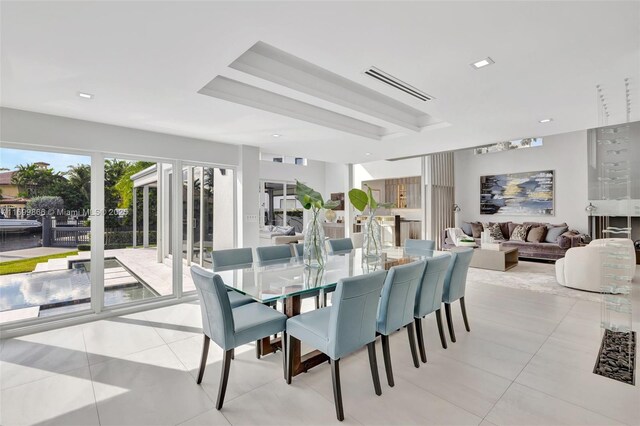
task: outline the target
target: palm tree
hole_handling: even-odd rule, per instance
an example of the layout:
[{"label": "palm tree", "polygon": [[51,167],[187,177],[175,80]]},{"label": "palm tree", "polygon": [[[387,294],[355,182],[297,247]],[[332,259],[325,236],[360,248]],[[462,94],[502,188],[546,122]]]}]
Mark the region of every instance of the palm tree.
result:
[{"label": "palm tree", "polygon": [[12,177],[12,183],[17,186],[21,196],[33,197],[37,196],[48,195],[48,191],[51,185],[64,178],[60,173],[54,173],[53,168],[43,168],[35,164],[28,164],[24,165],[18,165],[15,172]]},{"label": "palm tree", "polygon": [[87,164],[79,164],[75,166],[68,166],[69,170],[65,173],[68,181],[71,186],[75,188],[88,200],[90,199],[91,183],[91,166]]}]

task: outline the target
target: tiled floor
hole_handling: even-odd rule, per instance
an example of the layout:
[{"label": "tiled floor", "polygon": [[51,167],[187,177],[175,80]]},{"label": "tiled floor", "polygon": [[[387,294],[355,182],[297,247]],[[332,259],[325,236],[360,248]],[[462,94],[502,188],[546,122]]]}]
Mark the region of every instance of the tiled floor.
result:
[{"label": "tiled floor", "polygon": [[[214,407],[219,377],[221,350],[212,344],[202,387],[195,383],[202,341],[199,306],[194,302],[0,342],[0,424],[7,426],[18,424],[138,425],[315,424],[336,424],[329,367],[325,364],[295,378],[289,387],[282,378],[281,353],[256,360],[251,344],[239,349],[232,364],[225,406],[219,413]],[[600,305],[594,302],[498,286],[471,284],[466,296],[472,332],[465,333],[457,304],[454,309],[458,343],[450,343],[448,350],[441,349],[433,316],[424,320],[429,361],[416,370],[412,365],[405,331],[391,337],[396,386],[390,389],[386,384],[379,343],[378,354],[383,393],[379,398],[374,394],[365,350],[342,360],[343,397],[347,424],[374,424],[573,425],[640,424],[640,387],[619,383],[591,373],[599,346]],[[640,288],[634,290],[634,311],[640,311]],[[636,313],[634,329],[640,324]]]}]

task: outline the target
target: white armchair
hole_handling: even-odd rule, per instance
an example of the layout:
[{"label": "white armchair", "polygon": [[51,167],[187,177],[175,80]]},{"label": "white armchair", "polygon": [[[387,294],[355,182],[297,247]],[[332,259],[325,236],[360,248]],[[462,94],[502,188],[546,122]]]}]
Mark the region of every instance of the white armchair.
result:
[{"label": "white armchair", "polygon": [[[619,273],[633,277],[635,273],[635,252],[632,240],[623,238],[595,239],[588,246],[571,248],[566,252],[565,257],[556,261],[556,279],[559,284],[571,288],[595,292],[602,292],[602,279],[605,272],[603,264],[606,259],[607,263],[619,265]],[[628,250],[628,259],[604,258],[612,251],[606,244],[622,244],[624,247],[616,247],[616,249]]]}]

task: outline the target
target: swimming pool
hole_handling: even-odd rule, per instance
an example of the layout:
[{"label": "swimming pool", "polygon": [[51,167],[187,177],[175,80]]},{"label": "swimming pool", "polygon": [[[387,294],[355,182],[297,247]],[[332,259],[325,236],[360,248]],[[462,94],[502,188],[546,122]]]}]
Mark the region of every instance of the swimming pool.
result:
[{"label": "swimming pool", "polygon": [[[39,316],[43,317],[80,310],[89,309],[91,297],[90,260],[69,261],[69,269],[18,274],[0,276],[0,312],[15,310],[24,308],[39,307]],[[159,296],[157,292],[133,273],[123,264],[115,258],[105,258],[105,306],[120,304]]]}]

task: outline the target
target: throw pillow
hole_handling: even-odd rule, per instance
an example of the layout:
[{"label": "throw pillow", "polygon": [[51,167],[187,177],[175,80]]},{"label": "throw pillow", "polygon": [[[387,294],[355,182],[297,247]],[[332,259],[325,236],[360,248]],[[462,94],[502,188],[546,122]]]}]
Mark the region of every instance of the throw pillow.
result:
[{"label": "throw pillow", "polygon": [[547,231],[547,227],[545,226],[537,226],[539,227],[535,227],[531,228],[527,235],[526,240],[528,242],[536,243],[540,243],[544,241]]},{"label": "throw pillow", "polygon": [[472,231],[472,237],[475,238],[480,238],[481,236],[481,232],[483,232],[483,227],[481,223],[471,223]]},{"label": "throw pillow", "polygon": [[521,224],[510,222],[508,224],[508,228],[509,232],[508,235],[511,240],[513,232],[517,226],[521,225]]},{"label": "throw pillow", "polygon": [[505,240],[508,240],[510,235],[509,228],[509,224],[512,222],[501,222],[497,224],[499,225],[502,232],[502,234]]},{"label": "throw pillow", "polygon": [[468,236],[472,236],[473,234],[472,227],[471,223],[467,222],[463,222],[461,226],[462,231]]},{"label": "throw pillow", "polygon": [[276,232],[281,235],[290,236],[291,236],[295,235],[295,231],[294,227],[290,226],[276,226],[274,230]]},{"label": "throw pillow", "polygon": [[514,229],[513,231],[510,239],[516,241],[526,241],[527,233],[529,232],[530,226],[528,225],[517,225]]},{"label": "throw pillow", "polygon": [[485,223],[483,224],[485,233],[489,233],[490,238],[494,239],[492,240],[502,241],[505,239],[502,233],[502,231],[499,224],[498,223],[488,224],[489,223]]},{"label": "throw pillow", "polygon": [[548,228],[547,233],[545,240],[546,242],[551,243],[557,243],[557,241],[558,237],[568,230],[568,226],[563,226],[559,227],[552,227]]}]

